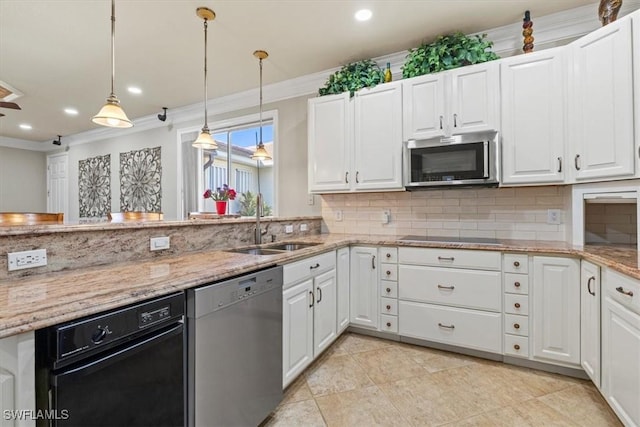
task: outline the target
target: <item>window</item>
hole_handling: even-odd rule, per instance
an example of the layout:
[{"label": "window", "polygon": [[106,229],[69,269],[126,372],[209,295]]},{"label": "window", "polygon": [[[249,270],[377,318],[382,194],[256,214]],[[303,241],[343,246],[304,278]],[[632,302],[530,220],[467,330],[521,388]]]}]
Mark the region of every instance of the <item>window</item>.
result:
[{"label": "window", "polygon": [[[255,215],[256,195],[261,192],[263,199],[265,216],[274,215],[275,195],[274,161],[254,161],[251,157],[256,148],[260,132],[259,122],[254,120],[223,127],[212,126],[212,135],[218,146],[218,150],[202,150],[201,167],[198,178],[203,184],[203,190],[209,188],[214,190],[227,184],[236,190],[238,197],[230,203],[228,213],[249,216]],[[267,151],[274,159],[274,122],[273,117],[263,121],[262,132],[262,140]],[[214,201],[201,199],[198,210],[203,211],[215,211]]]}]

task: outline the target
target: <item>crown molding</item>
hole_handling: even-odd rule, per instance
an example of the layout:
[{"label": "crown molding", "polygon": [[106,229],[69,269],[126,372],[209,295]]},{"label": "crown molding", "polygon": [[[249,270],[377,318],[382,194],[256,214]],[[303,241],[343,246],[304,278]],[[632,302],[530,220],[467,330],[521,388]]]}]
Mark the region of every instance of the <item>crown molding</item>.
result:
[{"label": "crown molding", "polygon": [[[537,50],[566,44],[600,27],[600,23],[597,17],[597,3],[539,17],[533,16],[535,43]],[[156,128],[202,119],[203,105],[199,103],[169,110],[169,122],[160,122],[155,114],[134,120],[134,127],[127,129],[116,129],[105,128],[95,129],[64,137],[69,146],[88,143],[117,136],[128,135]],[[342,67],[333,68],[269,85],[263,86],[263,99],[265,104],[313,94],[324,85],[328,77]],[[474,34],[487,34],[487,38],[494,43],[493,50],[500,56],[510,56],[521,53],[522,41],[521,21],[511,24],[486,30]],[[209,100],[207,106],[210,117],[229,112],[255,107],[259,105],[259,88],[249,90]],[[399,80],[402,76],[402,66],[409,51],[401,51],[372,59],[383,67],[389,62],[394,79]],[[57,151],[57,147],[42,148],[43,143],[32,143],[16,139],[0,138],[0,145],[40,151]],[[625,0],[619,14],[620,18],[640,8],[640,0]]]},{"label": "crown molding", "polygon": [[0,147],[4,147],[35,151],[47,152],[50,151],[57,150],[61,147],[55,146],[52,148],[43,142],[37,142],[3,136],[0,136]]}]

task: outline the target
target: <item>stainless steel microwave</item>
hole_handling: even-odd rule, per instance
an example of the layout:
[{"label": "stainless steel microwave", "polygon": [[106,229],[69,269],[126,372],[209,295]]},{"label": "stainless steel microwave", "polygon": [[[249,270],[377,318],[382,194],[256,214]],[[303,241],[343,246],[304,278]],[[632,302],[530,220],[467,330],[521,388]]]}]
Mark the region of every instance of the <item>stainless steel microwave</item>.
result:
[{"label": "stainless steel microwave", "polygon": [[410,140],[404,143],[403,161],[404,165],[404,184],[407,190],[418,189],[422,187],[468,185],[498,186],[500,176],[500,168],[498,132],[488,132],[459,135],[447,138],[437,138],[425,140]]}]

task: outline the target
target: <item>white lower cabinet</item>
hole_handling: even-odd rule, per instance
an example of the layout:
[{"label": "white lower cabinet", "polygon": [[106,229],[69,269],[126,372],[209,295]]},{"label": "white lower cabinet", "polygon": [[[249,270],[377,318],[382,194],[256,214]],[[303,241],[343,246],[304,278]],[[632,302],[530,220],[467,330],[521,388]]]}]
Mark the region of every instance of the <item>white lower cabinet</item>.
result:
[{"label": "white lower cabinet", "polygon": [[337,250],[336,278],[337,284],[337,329],[338,335],[349,326],[349,309],[350,275],[350,250],[348,246]]},{"label": "white lower cabinet", "polygon": [[640,282],[608,269],[602,269],[602,363],[601,392],[609,404],[625,426],[640,426]]},{"label": "white lower cabinet", "polygon": [[532,354],[533,358],[541,361],[566,365],[580,365],[580,261],[576,259],[556,257],[534,256],[533,261],[533,283],[531,293],[533,299],[531,313],[533,318],[531,335],[532,339]]},{"label": "white lower cabinet", "polygon": [[350,322],[352,325],[374,329],[378,329],[379,319],[378,282],[377,255],[378,249],[374,247],[355,246],[351,248],[350,259]]},{"label": "white lower cabinet", "polygon": [[587,261],[581,260],[580,287],[580,311],[581,315],[580,322],[581,364],[583,369],[589,376],[595,385],[600,388],[601,380],[600,376],[601,358],[601,336],[600,332],[601,326],[601,292],[600,267]]},{"label": "white lower cabinet", "polygon": [[316,256],[284,266],[283,317],[283,388],[289,384],[325,349],[337,338],[337,305],[336,252]]},{"label": "white lower cabinet", "polygon": [[[35,344],[33,331],[0,339],[0,408],[4,411],[35,411],[35,400]],[[0,416],[0,427],[30,427],[35,426],[35,419],[14,419],[7,413],[3,412]]]}]

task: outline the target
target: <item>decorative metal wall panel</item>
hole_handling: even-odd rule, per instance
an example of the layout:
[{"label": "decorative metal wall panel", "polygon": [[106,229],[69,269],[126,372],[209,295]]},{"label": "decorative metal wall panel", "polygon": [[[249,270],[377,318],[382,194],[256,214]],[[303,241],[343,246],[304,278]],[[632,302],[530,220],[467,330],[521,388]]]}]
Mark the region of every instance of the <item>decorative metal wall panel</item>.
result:
[{"label": "decorative metal wall panel", "polygon": [[79,161],[78,183],[79,189],[79,218],[90,218],[105,217],[111,210],[111,165],[110,154],[107,155],[94,157]]},{"label": "decorative metal wall panel", "polygon": [[122,212],[130,211],[151,212],[161,212],[161,178],[162,174],[161,159],[161,147],[156,147],[122,153],[120,153],[120,208]]}]

